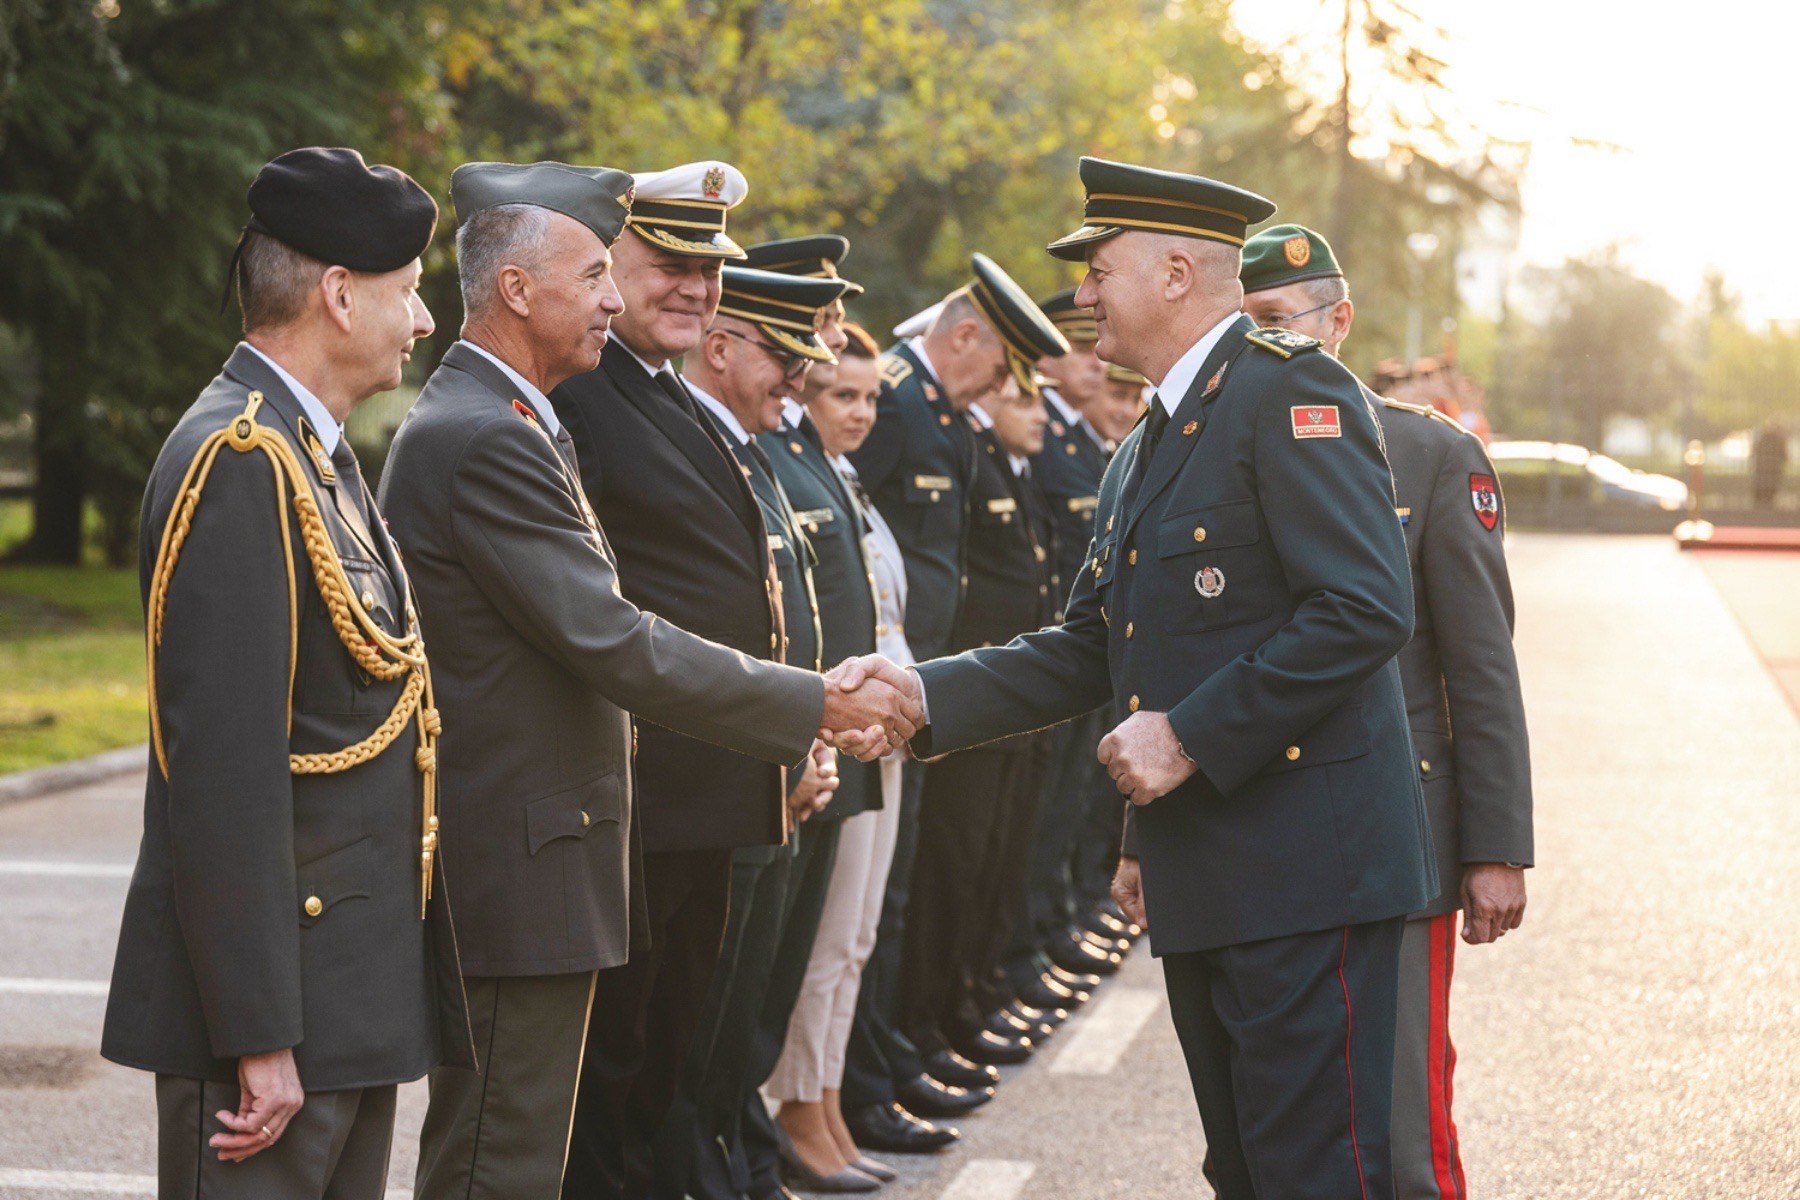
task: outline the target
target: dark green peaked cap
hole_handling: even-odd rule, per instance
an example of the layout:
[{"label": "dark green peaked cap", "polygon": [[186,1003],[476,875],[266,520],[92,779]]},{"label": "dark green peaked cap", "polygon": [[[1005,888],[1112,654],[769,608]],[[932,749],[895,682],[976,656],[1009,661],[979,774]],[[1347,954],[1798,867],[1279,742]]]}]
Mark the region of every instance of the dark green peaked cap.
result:
[{"label": "dark green peaked cap", "polygon": [[548,161],[529,164],[479,162],[460,165],[451,176],[451,197],[459,224],[482,210],[508,204],[526,204],[557,211],[585,225],[610,247],[622,231],[630,211],[635,181],[630,173],[606,167],[584,167]]},{"label": "dark green peaked cap", "polygon": [[1240,279],[1246,295],[1298,282],[1327,278],[1343,278],[1343,273],[1328,242],[1320,233],[1297,224],[1283,224],[1264,229],[1246,242],[1243,251]]}]

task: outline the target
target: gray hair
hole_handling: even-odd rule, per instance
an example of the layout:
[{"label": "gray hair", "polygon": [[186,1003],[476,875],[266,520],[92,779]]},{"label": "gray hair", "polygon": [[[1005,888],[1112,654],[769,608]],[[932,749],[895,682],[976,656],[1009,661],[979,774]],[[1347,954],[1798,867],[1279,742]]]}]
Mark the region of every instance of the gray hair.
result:
[{"label": "gray hair", "polygon": [[1342,277],[1328,277],[1304,282],[1304,290],[1315,306],[1321,306],[1338,303],[1349,298],[1349,287],[1346,279]]},{"label": "gray hair", "polygon": [[497,273],[508,264],[529,271],[539,269],[551,227],[549,210],[531,204],[511,203],[480,210],[463,223],[456,236],[460,288],[466,315],[485,312],[497,299]]},{"label": "gray hair", "polygon": [[243,250],[238,266],[237,294],[245,333],[276,328],[291,323],[303,314],[308,295],[316,288],[328,265],[302,253],[266,234],[250,231],[245,236]]}]

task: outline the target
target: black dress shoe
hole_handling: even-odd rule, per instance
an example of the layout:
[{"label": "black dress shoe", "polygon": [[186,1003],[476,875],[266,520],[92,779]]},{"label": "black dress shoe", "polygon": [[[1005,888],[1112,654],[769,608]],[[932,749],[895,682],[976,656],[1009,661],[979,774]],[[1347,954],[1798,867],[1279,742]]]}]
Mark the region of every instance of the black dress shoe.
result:
[{"label": "black dress shoe", "polygon": [[1096,910],[1087,917],[1083,924],[1087,930],[1104,936],[1131,941],[1135,941],[1141,935],[1142,929],[1129,921],[1119,919],[1102,910]]},{"label": "black dress shoe", "polygon": [[1053,1025],[1040,1021],[1030,1021],[1004,1008],[989,1015],[984,1028],[988,1031],[1004,1038],[1014,1038],[1022,1036],[1030,1039],[1036,1044],[1046,1040],[1056,1030]]},{"label": "black dress shoe", "polygon": [[1033,1047],[1030,1039],[1023,1037],[1010,1039],[998,1036],[985,1029],[958,1043],[957,1050],[966,1057],[976,1062],[997,1065],[1011,1065],[1024,1062],[1031,1056]]},{"label": "black dress shoe", "polygon": [[1116,972],[1122,962],[1122,957],[1115,952],[1102,951],[1078,938],[1068,938],[1055,943],[1050,952],[1053,962],[1071,972],[1083,972],[1096,976],[1105,976]]},{"label": "black dress shoe", "polygon": [[944,1050],[927,1057],[924,1064],[926,1072],[941,1083],[973,1089],[996,1086],[1000,1080],[999,1073],[995,1067],[975,1063],[952,1050]]},{"label": "black dress shoe", "polygon": [[994,1087],[967,1088],[943,1083],[927,1075],[920,1075],[896,1085],[896,1096],[907,1110],[924,1117],[933,1118],[961,1116],[989,1102],[995,1095]]},{"label": "black dress shoe", "polygon": [[1091,993],[1098,988],[1101,981],[1100,975],[1081,971],[1072,971],[1058,965],[1052,964],[1048,977],[1070,990]]},{"label": "black dress shoe", "polygon": [[1068,1009],[1060,1007],[1037,1007],[1029,1004],[1020,998],[1016,998],[1008,1007],[1008,1011],[1028,1021],[1034,1021],[1053,1027],[1059,1026],[1066,1021],[1070,1014]]},{"label": "black dress shoe", "polygon": [[941,1127],[913,1115],[896,1102],[864,1106],[845,1113],[846,1125],[858,1147],[892,1153],[934,1153],[959,1140],[961,1134],[952,1127]]},{"label": "black dress shoe", "polygon": [[1048,975],[1027,985],[1020,994],[1022,1000],[1040,1008],[1052,1006],[1062,1009],[1071,1009],[1085,1002],[1089,997],[1089,991],[1069,989]]},{"label": "black dress shoe", "polygon": [[1088,945],[1103,953],[1116,953],[1122,956],[1130,951],[1131,945],[1130,939],[1100,933],[1090,929],[1080,928],[1078,932],[1079,938]]}]

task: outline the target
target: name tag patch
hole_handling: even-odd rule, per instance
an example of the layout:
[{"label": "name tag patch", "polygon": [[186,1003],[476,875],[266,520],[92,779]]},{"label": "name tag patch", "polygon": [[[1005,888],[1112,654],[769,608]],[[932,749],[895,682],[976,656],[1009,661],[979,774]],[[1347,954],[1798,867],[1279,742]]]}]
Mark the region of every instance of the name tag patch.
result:
[{"label": "name tag patch", "polygon": [[1341,438],[1341,430],[1338,406],[1296,406],[1291,408],[1293,434],[1296,439],[1323,438]]}]

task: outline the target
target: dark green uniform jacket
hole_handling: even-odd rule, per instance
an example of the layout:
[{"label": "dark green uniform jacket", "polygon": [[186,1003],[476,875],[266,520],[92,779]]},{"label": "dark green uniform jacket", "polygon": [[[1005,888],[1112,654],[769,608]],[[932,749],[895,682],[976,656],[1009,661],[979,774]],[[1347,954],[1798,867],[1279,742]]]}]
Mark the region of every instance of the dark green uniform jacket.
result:
[{"label": "dark green uniform jacket", "polygon": [[1056,404],[1048,402],[1050,415],[1043,450],[1032,458],[1032,476],[1048,500],[1056,531],[1056,549],[1053,561],[1060,586],[1056,617],[1060,621],[1070,588],[1088,557],[1100,482],[1106,467],[1106,454],[1085,422],[1070,423]]},{"label": "dark green uniform jacket", "polygon": [[908,582],[907,641],[921,660],[945,652],[967,582],[965,568],[970,489],[975,463],[974,437],[964,417],[954,410],[940,385],[909,346],[900,346],[883,358],[876,424],[862,447],[850,456],[871,499],[888,524],[904,556]]},{"label": "dark green uniform jacket", "polygon": [[[767,452],[803,533],[817,554],[813,574],[822,639],[821,660],[827,670],[848,658],[876,652],[874,581],[866,561],[863,540],[866,531],[859,507],[819,445],[811,420],[802,415],[799,427],[788,424],[757,439]],[[848,756],[839,756],[840,784],[829,806],[812,820],[843,818],[880,807],[879,762],[861,763]]]},{"label": "dark green uniform jacket", "polygon": [[1177,789],[1129,815],[1125,850],[1140,857],[1155,952],[1194,951],[1405,915],[1438,892],[1395,658],[1413,629],[1404,541],[1374,419],[1349,373],[1325,354],[1264,333],[1242,317],[1227,329],[1176,409],[1127,508],[1123,498],[1145,430],[1141,423],[1116,454],[1101,489],[1094,554],[1075,588],[1063,626],[921,668],[931,720],[916,752],[933,754],[1060,722],[1111,700],[1118,721],[1139,710],[1165,713],[1199,771]]},{"label": "dark green uniform jacket", "polygon": [[[372,680],[349,655],[329,620],[290,507],[284,546],[273,468],[264,453],[225,447],[215,461],[169,584],[155,688],[169,775],[151,756],[140,854],[127,896],[101,1048],[113,1062],[183,1077],[236,1082],[238,1057],[293,1047],[301,1080],[310,1092],[413,1081],[442,1063],[475,1065],[441,871],[427,921],[420,921],[421,784],[412,722],[376,757],[341,773],[292,775],[289,755],[336,752],[371,735],[393,710],[404,680]],[[350,583],[379,627],[397,636],[406,630],[407,582],[381,522],[347,521],[351,481],[337,478],[315,437],[303,438],[301,404],[262,358],[242,344],[172,432],[150,473],[141,518],[140,573],[147,596],[167,517],[203,440],[241,417],[253,391],[264,397],[255,422],[282,435],[299,458]],[[290,726],[290,569],[299,601]]]},{"label": "dark green uniform jacket", "polygon": [[1478,438],[1432,408],[1383,399],[1370,393],[1384,428],[1401,524],[1406,537],[1414,591],[1415,632],[1399,659],[1411,731],[1431,825],[1441,892],[1421,915],[1435,915],[1459,909],[1462,866],[1482,862],[1533,862],[1532,803],[1528,738],[1512,637],[1514,609],[1503,544],[1504,518],[1497,475]]}]

